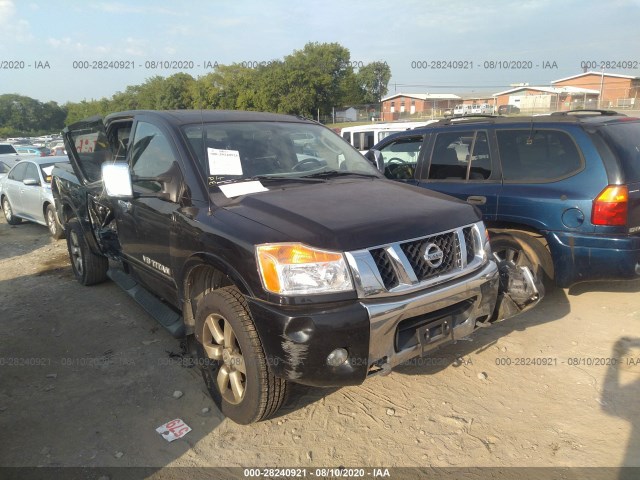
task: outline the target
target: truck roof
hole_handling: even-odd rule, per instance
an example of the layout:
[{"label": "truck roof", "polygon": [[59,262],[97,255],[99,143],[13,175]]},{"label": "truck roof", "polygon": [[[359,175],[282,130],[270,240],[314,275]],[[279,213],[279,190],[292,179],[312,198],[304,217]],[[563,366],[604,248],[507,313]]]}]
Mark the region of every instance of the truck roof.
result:
[{"label": "truck roof", "polygon": [[183,125],[200,123],[233,122],[272,121],[303,123],[316,123],[311,120],[298,116],[269,113],[246,111],[214,110],[167,110],[163,111],[151,110],[133,110],[113,113],[105,117],[106,123],[111,122],[121,118],[130,118],[137,115],[147,115],[159,117],[170,123],[177,125]]}]

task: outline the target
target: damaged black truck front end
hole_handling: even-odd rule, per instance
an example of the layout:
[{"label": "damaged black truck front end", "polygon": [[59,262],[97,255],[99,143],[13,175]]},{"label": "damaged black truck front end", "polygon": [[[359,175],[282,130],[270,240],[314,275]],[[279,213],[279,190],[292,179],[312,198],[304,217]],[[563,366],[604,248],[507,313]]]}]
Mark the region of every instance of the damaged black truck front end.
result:
[{"label": "damaged black truck front end", "polygon": [[112,278],[175,336],[191,338],[208,390],[224,414],[239,423],[252,423],[272,416],[284,402],[290,382],[319,386],[357,385],[373,375],[389,373],[393,367],[470,334],[494,314],[500,276],[490,250],[487,233],[476,208],[444,195],[386,180],[358,152],[331,131],[315,123],[295,117],[248,112],[198,111],[159,112],[135,111],[86,120],[68,128],[64,135],[74,172],[54,170],[54,193],[60,217],[66,225],[70,258],[76,279],[87,285]]}]

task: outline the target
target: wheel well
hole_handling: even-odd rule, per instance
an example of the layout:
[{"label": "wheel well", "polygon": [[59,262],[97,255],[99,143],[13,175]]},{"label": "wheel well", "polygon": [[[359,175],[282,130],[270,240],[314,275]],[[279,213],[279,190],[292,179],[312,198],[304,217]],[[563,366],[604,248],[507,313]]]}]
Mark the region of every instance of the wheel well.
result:
[{"label": "wheel well", "polygon": [[43,215],[45,218],[46,220],[46,212],[48,207],[51,203],[47,201],[45,201],[43,205]]},{"label": "wheel well", "polygon": [[191,333],[195,324],[195,314],[197,304],[203,296],[211,291],[227,286],[234,285],[230,278],[223,272],[209,264],[202,264],[191,268],[188,273],[184,285],[184,297],[183,318],[189,333]]},{"label": "wheel well", "polygon": [[509,233],[516,234],[522,237],[525,236],[536,240],[544,248],[548,255],[544,258],[542,258],[542,266],[550,280],[554,278],[554,268],[553,259],[546,236],[541,232],[532,227],[525,225],[513,223],[498,223],[486,222],[486,225],[490,232],[495,234],[504,233]]},{"label": "wheel well", "polygon": [[73,210],[70,206],[69,204],[65,203],[63,205],[62,212],[63,218],[59,219],[61,223],[63,226],[75,216]]}]

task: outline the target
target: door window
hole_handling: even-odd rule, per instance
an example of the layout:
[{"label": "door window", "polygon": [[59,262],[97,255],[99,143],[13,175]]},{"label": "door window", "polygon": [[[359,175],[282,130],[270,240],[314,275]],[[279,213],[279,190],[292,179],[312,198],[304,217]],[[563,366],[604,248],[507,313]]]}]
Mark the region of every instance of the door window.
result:
[{"label": "door window", "polygon": [[581,169],[583,164],[582,158],[573,140],[567,133],[557,130],[502,130],[497,131],[497,137],[504,180],[508,181],[532,183],[553,181],[563,178]]},{"label": "door window", "polygon": [[35,164],[31,163],[28,163],[27,165],[25,174],[24,179],[33,179],[37,181],[39,186],[40,184],[40,177],[38,173],[38,169]]},{"label": "door window", "polygon": [[131,157],[132,172],[134,176],[142,177],[135,185],[147,190],[158,192],[162,190],[162,183],[158,181],[152,180],[152,178],[162,176],[168,172],[174,165],[175,159],[172,149],[168,140],[161,130],[154,125],[144,122],[139,122],[136,127]]},{"label": "door window", "polygon": [[22,163],[17,165],[11,170],[11,171],[8,176],[9,179],[17,181],[21,181],[20,182],[24,180],[27,166],[27,163]]},{"label": "door window", "polygon": [[423,136],[412,136],[398,139],[382,147],[380,151],[385,164],[385,177],[392,179],[409,179],[414,177],[416,167],[420,150],[423,140]]},{"label": "door window", "polygon": [[485,180],[490,177],[492,170],[492,164],[486,131],[466,131],[464,132],[451,132],[439,133],[436,138],[431,159],[428,178],[432,180],[440,180],[447,179],[471,181]]}]

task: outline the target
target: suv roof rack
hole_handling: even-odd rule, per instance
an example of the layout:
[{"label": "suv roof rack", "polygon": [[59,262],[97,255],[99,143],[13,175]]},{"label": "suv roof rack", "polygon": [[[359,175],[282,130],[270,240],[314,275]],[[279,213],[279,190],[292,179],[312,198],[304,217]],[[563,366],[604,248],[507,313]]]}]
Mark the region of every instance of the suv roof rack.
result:
[{"label": "suv roof rack", "polygon": [[573,110],[556,112],[552,112],[551,115],[556,116],[570,116],[568,115],[577,116],[594,116],[598,115],[603,116],[626,116],[626,115],[612,110],[594,109],[584,109],[580,110]]},{"label": "suv roof rack", "polygon": [[461,117],[454,117],[440,120],[441,124],[445,125],[449,125],[455,123],[465,122],[481,121],[489,119],[504,118],[498,115],[478,114],[471,114],[469,115],[465,115]]}]

